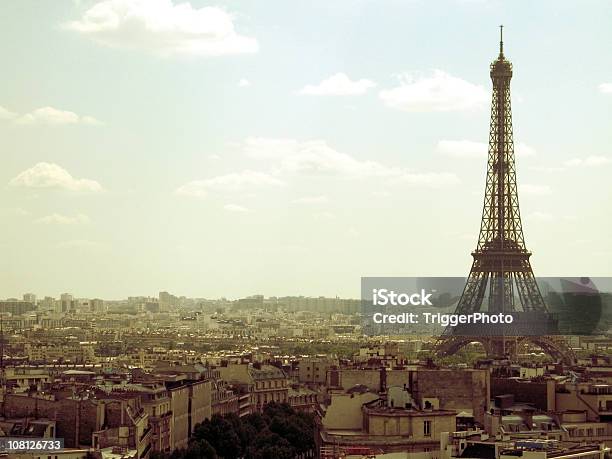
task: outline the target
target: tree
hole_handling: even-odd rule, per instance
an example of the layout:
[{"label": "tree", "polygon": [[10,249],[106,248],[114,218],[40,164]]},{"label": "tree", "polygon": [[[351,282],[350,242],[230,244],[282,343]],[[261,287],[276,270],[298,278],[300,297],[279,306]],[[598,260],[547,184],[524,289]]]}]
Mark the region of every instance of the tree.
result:
[{"label": "tree", "polygon": [[250,414],[241,418],[235,414],[229,414],[224,416],[216,415],[196,426],[188,448],[173,452],[170,456],[165,455],[151,458],[153,459],[216,459],[220,457],[224,459],[293,459],[299,454],[314,449],[314,417],[310,414],[297,412],[286,403],[269,403],[264,408],[263,413]]},{"label": "tree", "polygon": [[218,459],[218,456],[215,450],[210,443],[205,440],[199,440],[201,441],[191,442],[189,445],[182,459]]},{"label": "tree", "polygon": [[219,415],[214,415],[211,420],[206,420],[202,423],[196,426],[193,437],[195,441],[205,440],[213,447],[217,454],[227,459],[239,457],[242,450],[240,438],[234,428],[234,423],[229,421],[230,418],[223,417]]}]

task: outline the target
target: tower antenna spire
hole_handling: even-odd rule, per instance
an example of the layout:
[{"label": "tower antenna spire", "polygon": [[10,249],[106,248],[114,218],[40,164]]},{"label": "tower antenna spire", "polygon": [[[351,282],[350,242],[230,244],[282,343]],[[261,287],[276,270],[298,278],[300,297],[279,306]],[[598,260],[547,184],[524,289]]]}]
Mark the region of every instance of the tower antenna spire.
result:
[{"label": "tower antenna spire", "polygon": [[504,57],[503,56],[503,25],[500,25],[500,56]]}]

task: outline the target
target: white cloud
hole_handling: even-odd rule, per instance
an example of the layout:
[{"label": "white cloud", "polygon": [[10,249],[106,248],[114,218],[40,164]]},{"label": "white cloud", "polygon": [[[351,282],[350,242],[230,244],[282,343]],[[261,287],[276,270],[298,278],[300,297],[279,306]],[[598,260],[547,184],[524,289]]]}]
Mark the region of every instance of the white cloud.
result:
[{"label": "white cloud", "polygon": [[208,158],[212,160],[218,160],[222,158],[219,155],[215,154],[210,154],[212,155],[208,155]]},{"label": "white cloud", "polygon": [[103,125],[104,123],[91,116],[82,116],[80,119],[82,124],[97,126]]},{"label": "white cloud", "polygon": [[10,186],[34,188],[49,188],[62,189],[72,191],[80,191],[97,192],[102,191],[102,186],[96,181],[88,179],[79,179],[75,178],[67,171],[58,165],[53,163],[40,162],[31,168],[24,171],[19,174],[9,182]]},{"label": "white cloud", "polygon": [[547,185],[525,184],[519,186],[519,194],[540,195],[548,195],[552,193],[551,188]]},{"label": "white cloud", "polygon": [[40,124],[59,125],[74,124],[97,125],[101,125],[101,122],[90,116],[82,116],[70,111],[61,110],[47,106],[32,111],[16,119],[16,123],[21,124]]},{"label": "white cloud", "polygon": [[242,206],[234,204],[228,204],[224,206],[225,210],[230,212],[241,213],[246,213],[250,212],[250,209],[248,209]]},{"label": "white cloud", "polygon": [[0,107],[0,119],[8,120],[9,119],[14,119],[17,115],[17,114],[10,111],[1,106]]},{"label": "white cloud", "polygon": [[249,80],[245,78],[243,78],[239,80],[238,86],[241,87],[247,87],[251,86],[251,84]]},{"label": "white cloud", "polygon": [[319,196],[308,196],[300,198],[293,200],[293,203],[300,204],[316,204],[327,203],[329,199],[325,196],[321,195]]},{"label": "white cloud", "polygon": [[215,177],[204,181],[207,187],[212,190],[222,192],[227,192],[242,191],[247,188],[265,186],[282,186],[284,183],[280,180],[265,173],[254,171],[246,170],[239,173],[232,173],[225,175]]},{"label": "white cloud", "polygon": [[[347,179],[357,179],[380,178],[391,184],[406,184],[424,187],[438,187],[457,184],[459,180],[455,174],[443,172],[417,172],[399,167],[389,167],[374,161],[357,159],[347,154],[336,151],[323,140],[300,141],[292,139],[275,139],[250,137],[241,143],[244,154],[253,159],[264,161],[269,164],[266,172],[249,170],[188,182],[174,190],[177,195],[205,198],[211,193],[251,192],[255,188],[284,186],[289,178],[298,176],[313,177],[331,177]],[[299,199],[294,202],[306,203],[323,202],[324,195]]]},{"label": "white cloud", "polygon": [[174,4],[173,0],[104,0],[92,6],[85,12],[79,20],[66,24],[67,28],[83,34],[104,45],[146,50],[163,56],[180,55],[188,55],[205,57],[258,52],[257,39],[237,34],[234,24],[234,17],[223,9],[209,6],[200,8],[194,7],[188,2]]},{"label": "white cloud", "polygon": [[183,196],[188,196],[198,198],[205,198],[209,193],[205,186],[204,181],[191,181],[181,186],[175,190],[175,194]]},{"label": "white cloud", "polygon": [[81,224],[85,224],[90,223],[90,218],[86,215],[82,214],[78,214],[74,216],[67,216],[57,213],[53,213],[53,214],[42,217],[36,220],[37,223],[46,224],[72,225]]},{"label": "white cloud", "polygon": [[487,106],[489,99],[489,92],[484,88],[448,74],[440,70],[435,70],[432,76],[416,78],[406,73],[400,77],[400,86],[392,89],[380,91],[379,96],[387,107],[401,110],[415,112],[440,111],[471,110]]},{"label": "white cloud", "polygon": [[364,177],[398,175],[402,174],[399,169],[394,171],[376,162],[367,160],[363,161],[358,160],[347,154],[339,152],[328,146],[326,142],[321,140],[314,140],[301,142],[293,139],[279,139],[257,138],[247,138],[244,144],[245,153],[252,158],[263,160],[275,160],[279,162],[274,166],[276,174],[331,175],[337,175],[355,178]]},{"label": "white cloud", "polygon": [[536,151],[535,148],[521,142],[520,142],[516,144],[515,145],[515,152],[518,157],[526,157],[535,155]]},{"label": "white cloud", "polygon": [[592,155],[585,158],[574,158],[570,160],[564,162],[564,166],[569,167],[595,167],[604,165],[612,163],[612,159],[608,157],[602,156],[596,156]]},{"label": "white cloud", "polygon": [[292,139],[280,139],[258,138],[251,137],[246,139],[243,145],[245,153],[252,158],[272,162],[272,174],[276,176],[283,175],[332,176],[353,179],[376,178],[385,178],[396,183],[404,183],[434,187],[459,183],[458,178],[452,173],[418,173],[403,168],[386,166],[374,161],[357,159],[347,154],[339,152],[329,146],[326,142],[321,140],[299,141]]},{"label": "white cloud", "polygon": [[205,198],[210,192],[219,192],[223,193],[232,192],[240,192],[250,188],[269,187],[276,187],[285,185],[283,181],[266,173],[248,170],[237,173],[232,173],[207,179],[188,182],[177,189],[175,193],[179,195],[201,198]]},{"label": "white cloud", "polygon": [[450,156],[460,158],[486,158],[488,147],[486,143],[467,140],[440,140],[437,144],[436,148],[437,152]]},{"label": "white cloud", "polygon": [[603,83],[598,86],[600,92],[607,94],[612,94],[612,83]]},{"label": "white cloud", "polygon": [[368,89],[375,87],[376,83],[366,79],[362,79],[353,81],[344,73],[337,73],[322,81],[316,85],[308,85],[298,91],[298,94],[305,95],[334,96],[340,96],[361,95],[366,93]]},{"label": "white cloud", "polygon": [[[488,151],[488,145],[483,142],[478,142],[467,140],[442,140],[437,143],[436,150],[440,153],[453,157],[465,159],[474,158],[481,159],[487,157]],[[522,157],[533,156],[535,153],[535,149],[527,144],[521,143],[515,144],[515,152],[518,157]]]}]

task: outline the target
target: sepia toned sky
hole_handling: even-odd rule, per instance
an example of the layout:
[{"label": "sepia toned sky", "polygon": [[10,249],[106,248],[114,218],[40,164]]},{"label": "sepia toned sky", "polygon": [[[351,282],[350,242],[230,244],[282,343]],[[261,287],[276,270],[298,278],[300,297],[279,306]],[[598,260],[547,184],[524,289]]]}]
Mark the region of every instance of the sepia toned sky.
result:
[{"label": "sepia toned sky", "polygon": [[146,0],[14,1],[0,3],[0,160],[0,298],[21,296],[24,292],[55,296],[67,291],[82,297],[122,298],[131,295],[156,295],[161,289],[188,296],[234,298],[251,294],[358,297],[360,276],[443,276],[468,274],[479,228],[485,174],[490,92],[489,65],[498,53],[499,24],[504,23],[505,55],[514,63],[513,108],[520,202],[526,239],[536,276],[612,276],[612,4],[607,1],[539,1],[451,0],[437,3],[423,0],[197,1]]}]

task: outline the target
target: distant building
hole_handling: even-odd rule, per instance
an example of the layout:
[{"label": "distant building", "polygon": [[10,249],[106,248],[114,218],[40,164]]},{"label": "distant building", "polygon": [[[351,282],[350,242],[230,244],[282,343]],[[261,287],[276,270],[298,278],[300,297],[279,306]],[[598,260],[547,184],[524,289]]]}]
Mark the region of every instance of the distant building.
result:
[{"label": "distant building", "polygon": [[201,381],[169,382],[166,383],[170,396],[172,415],[172,441],[173,449],[186,448],[196,425],[211,417],[211,384],[210,380],[201,380]]},{"label": "distant building", "polygon": [[288,402],[288,395],[289,389],[288,378],[284,371],[274,366],[256,363],[252,364],[230,364],[224,367],[218,368],[222,379],[230,383],[238,383],[246,385],[250,394],[250,403],[256,411],[261,411],[265,405],[270,402]]},{"label": "distant building", "polygon": [[23,294],[23,300],[26,302],[32,303],[32,304],[36,305],[37,301],[36,300],[37,298],[35,294],[31,293],[27,293]]},{"label": "distant building", "polygon": [[159,311],[168,311],[173,309],[179,306],[179,298],[165,291],[161,291],[163,292],[159,292]]},{"label": "distant building", "polygon": [[37,308],[33,302],[16,300],[7,300],[5,301],[0,301],[0,313],[9,313],[13,315],[22,315],[35,310]]},{"label": "distant building", "polygon": [[109,395],[99,391],[95,397],[73,397],[72,392],[60,392],[26,395],[6,394],[4,401],[4,412],[7,417],[41,418],[55,421],[56,427],[55,437],[64,439],[66,447],[71,448],[90,447],[97,450],[112,446],[120,446],[136,449],[139,457],[145,457],[150,447],[150,435],[147,416],[140,404],[140,398],[135,393],[115,393]]},{"label": "distant building", "polygon": [[319,401],[319,394],[315,391],[307,388],[293,387],[289,389],[288,396],[288,402],[291,407],[297,411],[309,412],[310,413],[314,412],[318,409]]},{"label": "distant building", "polygon": [[30,362],[42,362],[51,363],[60,361],[80,364],[81,363],[92,363],[96,362],[95,350],[96,342],[74,342],[61,345],[54,345],[27,343],[23,346],[27,357]]},{"label": "distant building", "polygon": [[323,385],[326,383],[327,371],[332,367],[338,365],[338,360],[325,356],[317,356],[313,357],[305,357],[299,360],[299,364],[298,379],[300,383],[318,385]]},{"label": "distant building", "polygon": [[52,378],[49,371],[45,368],[11,367],[7,367],[4,371],[4,382],[8,391],[15,393],[21,393],[30,391],[32,388],[41,389],[43,384],[51,382]]},{"label": "distant building", "polygon": [[73,299],[73,295],[68,293],[62,293],[60,297],[60,303],[59,312],[65,313],[72,309],[72,305]]},{"label": "distant building", "polygon": [[169,392],[164,383],[158,382],[131,384],[128,389],[140,394],[141,404],[148,417],[149,426],[152,430],[151,439],[151,446],[153,451],[168,452],[173,450],[172,427],[172,405]]},{"label": "distant building", "polygon": [[227,385],[226,381],[218,380],[212,381],[211,392],[211,401],[212,415],[225,415],[233,413],[238,415],[239,411],[239,395]]},{"label": "distant building", "polygon": [[89,300],[90,310],[90,311],[96,313],[100,313],[105,312],[105,305],[103,300],[96,298]]},{"label": "distant building", "polygon": [[436,409],[461,411],[482,425],[490,402],[490,377],[489,370],[481,369],[436,369],[422,368],[410,369],[406,368],[389,370],[385,367],[380,367],[380,362],[376,368],[365,368],[361,366],[345,368],[329,368],[327,375],[327,382],[328,390],[332,392],[343,392],[362,385],[372,392],[381,393],[394,386],[407,388],[419,405],[424,407],[428,405]]},{"label": "distant building", "polygon": [[54,298],[53,297],[45,296],[43,299],[38,302],[38,309],[42,311],[45,311],[56,312],[56,302]]},{"label": "distant building", "polygon": [[[144,405],[154,417],[154,429],[161,437],[155,438],[155,443],[160,445],[161,451],[166,451],[165,447],[169,443],[170,451],[186,447],[197,424],[211,418],[212,414],[212,379],[209,371],[188,365],[177,365],[149,374],[138,375],[135,379],[140,385],[144,384],[148,388],[146,392],[150,393],[152,389],[151,383],[163,384],[166,391],[156,388],[154,397],[146,396]],[[170,435],[167,439],[166,428],[170,425]]]},{"label": "distant building", "polygon": [[469,458],[494,459],[550,459],[554,458],[573,459],[603,459],[608,456],[610,449],[603,444],[596,442],[575,442],[528,438],[493,437],[482,431],[464,431],[443,434],[440,443],[440,459]]},{"label": "distant building", "polygon": [[143,310],[153,313],[159,313],[160,311],[160,306],[158,301],[154,301],[156,302],[145,302],[143,306]]},{"label": "distant building", "polygon": [[381,397],[364,387],[340,394],[332,394],[330,403],[317,423],[316,444],[321,458],[335,458],[353,454],[359,457],[374,457],[378,454],[400,452],[421,453],[439,450],[442,432],[451,432],[456,430],[456,411],[430,408],[423,409],[408,401],[412,399],[407,391],[401,390],[390,397]]}]

